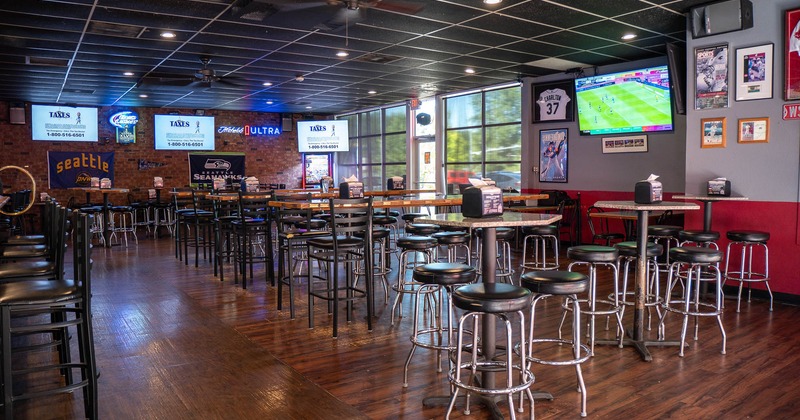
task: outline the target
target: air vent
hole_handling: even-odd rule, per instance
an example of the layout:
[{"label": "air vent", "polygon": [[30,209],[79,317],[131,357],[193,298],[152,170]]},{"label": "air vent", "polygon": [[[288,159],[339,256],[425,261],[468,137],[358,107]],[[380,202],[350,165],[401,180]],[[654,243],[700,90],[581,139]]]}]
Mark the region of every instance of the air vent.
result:
[{"label": "air vent", "polygon": [[25,64],[30,65],[46,66],[55,67],[68,67],[70,61],[66,59],[58,59],[39,57],[35,57],[25,56]]},{"label": "air vent", "polygon": [[273,5],[257,1],[249,0],[241,0],[230,9],[233,17],[243,20],[255,22],[261,22],[268,17],[274,14],[278,11]]},{"label": "air vent", "polygon": [[90,95],[95,93],[95,91],[94,90],[82,89],[74,89],[67,88],[63,89],[64,94],[65,93],[84,94],[88,94]]},{"label": "air vent", "polygon": [[402,59],[402,57],[375,53],[369,53],[371,54],[366,54],[355,59],[355,61],[374,63],[381,64],[386,64]]},{"label": "air vent", "polygon": [[140,26],[129,25],[91,21],[88,29],[88,33],[107,36],[112,36],[132,38],[139,38],[146,29],[146,27]]}]

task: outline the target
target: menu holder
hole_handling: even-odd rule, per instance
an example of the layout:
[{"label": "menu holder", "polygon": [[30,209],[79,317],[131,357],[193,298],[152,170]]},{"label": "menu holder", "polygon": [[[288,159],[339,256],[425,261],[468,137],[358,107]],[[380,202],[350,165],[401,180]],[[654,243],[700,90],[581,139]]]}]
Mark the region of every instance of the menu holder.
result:
[{"label": "menu holder", "polygon": [[477,218],[498,216],[503,214],[503,194],[501,189],[495,186],[482,185],[480,186],[473,186],[463,190],[462,211],[463,216],[473,218]]}]

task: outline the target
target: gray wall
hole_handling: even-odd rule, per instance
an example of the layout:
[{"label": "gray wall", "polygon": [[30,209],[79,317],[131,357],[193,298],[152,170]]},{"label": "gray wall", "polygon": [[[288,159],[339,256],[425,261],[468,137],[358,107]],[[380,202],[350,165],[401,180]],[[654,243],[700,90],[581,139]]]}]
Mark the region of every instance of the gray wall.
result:
[{"label": "gray wall", "polygon": [[[784,71],[784,10],[800,7],[800,3],[795,0],[754,0],[754,26],[746,30],[696,39],[687,33],[688,98],[686,160],[686,182],[685,191],[689,193],[702,193],[706,180],[720,176],[731,179],[733,193],[746,196],[752,200],[782,202],[798,201],[798,174],[800,147],[798,132],[800,121],[782,121]],[[694,48],[729,43],[729,89],[730,99],[728,108],[709,110],[694,110],[693,101],[695,90],[695,71]],[[773,99],[735,101],[735,48],[750,47],[767,43],[774,43]],[[738,118],[769,117],[769,143],[741,144],[737,143]],[[726,148],[700,148],[700,119],[711,117],[726,117]]]},{"label": "gray wall", "polygon": [[[658,174],[666,192],[683,192],[685,181],[685,116],[675,114],[674,132],[648,135],[648,153],[632,153],[602,154],[601,138],[613,136],[583,136],[579,134],[577,119],[573,122],[559,123],[531,123],[531,113],[535,108],[532,102],[531,85],[567,79],[572,77],[565,74],[536,78],[524,78],[522,90],[523,109],[527,111],[523,117],[529,122],[523,125],[523,160],[522,164],[523,184],[526,188],[547,189],[618,191],[633,191],[635,183],[651,174]],[[569,128],[568,183],[539,183],[537,174],[533,168],[539,166],[539,130]],[[620,71],[666,63],[666,57],[656,59],[644,60],[619,65],[599,67],[597,74]],[[585,70],[587,75],[591,75],[591,70]]]}]

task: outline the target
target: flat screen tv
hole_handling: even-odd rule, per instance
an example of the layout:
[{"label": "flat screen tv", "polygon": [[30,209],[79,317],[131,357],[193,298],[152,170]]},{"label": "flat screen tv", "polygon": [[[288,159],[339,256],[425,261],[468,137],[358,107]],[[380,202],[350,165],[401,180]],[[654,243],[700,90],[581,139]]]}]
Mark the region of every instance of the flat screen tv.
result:
[{"label": "flat screen tv", "polygon": [[31,114],[32,140],[49,141],[92,142],[98,142],[98,109],[93,107],[73,107],[54,105],[31,105]]},{"label": "flat screen tv", "polygon": [[673,131],[673,120],[668,65],[651,67],[579,78],[575,79],[580,134],[589,135]]},{"label": "flat screen tv", "polygon": [[215,135],[214,116],[164,115],[154,115],[154,141],[156,150],[214,150],[215,146]]},{"label": "flat screen tv", "polygon": [[349,141],[348,120],[315,120],[313,121],[297,121],[297,128],[298,151],[304,153],[334,152],[349,151]]}]

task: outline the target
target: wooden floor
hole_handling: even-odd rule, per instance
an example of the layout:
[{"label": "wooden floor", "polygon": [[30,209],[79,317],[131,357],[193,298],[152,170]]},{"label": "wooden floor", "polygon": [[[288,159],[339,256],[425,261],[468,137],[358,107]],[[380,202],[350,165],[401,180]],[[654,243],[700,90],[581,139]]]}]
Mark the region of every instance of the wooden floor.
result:
[{"label": "wooden floor", "polygon": [[[199,269],[175,260],[171,240],[146,238],[128,247],[94,248],[94,325],[99,369],[100,419],[310,419],[391,418],[414,419],[443,418],[445,408],[424,408],[421,402],[425,396],[447,394],[447,374],[436,372],[433,352],[421,348],[414,357],[408,388],[402,388],[402,369],[409,350],[410,317],[402,318],[396,327],[389,326],[390,308],[379,294],[375,330],[367,333],[363,303],[358,305],[353,322],[340,328],[340,338],[331,338],[330,320],[321,304],[316,309],[317,328],[308,330],[304,285],[298,288],[297,319],[276,310],[276,290],[263,282],[263,268],[256,268],[256,281],[245,290],[227,279],[223,284],[212,276],[211,265],[201,261]],[[689,340],[685,358],[678,357],[676,347],[652,348],[653,362],[644,363],[633,349],[598,345],[595,356],[583,365],[587,387],[589,418],[798,418],[800,410],[796,381],[800,374],[800,308],[777,303],[771,314],[765,302],[744,303],[741,314],[734,311],[735,300],[729,300],[724,322],[728,336],[727,355],[720,354],[720,334],[713,319],[701,319],[699,341]],[[555,401],[536,401],[535,413],[538,418],[579,418],[579,401],[573,368],[535,365],[536,389],[552,392]],[[83,416],[79,392],[75,396],[39,399],[17,405],[18,418],[43,419],[69,419]],[[536,328],[541,335],[554,330],[561,310],[552,298],[537,315]],[[475,405],[469,417],[458,411],[452,418],[488,419],[488,412]],[[674,315],[667,322],[667,336],[674,339],[680,331]],[[404,314],[410,314],[410,303],[404,302]]]}]

